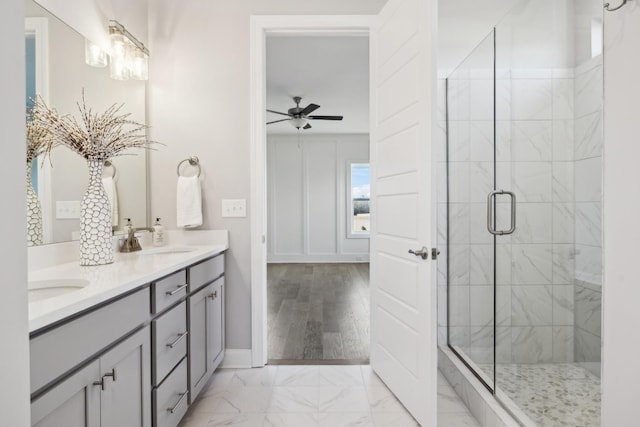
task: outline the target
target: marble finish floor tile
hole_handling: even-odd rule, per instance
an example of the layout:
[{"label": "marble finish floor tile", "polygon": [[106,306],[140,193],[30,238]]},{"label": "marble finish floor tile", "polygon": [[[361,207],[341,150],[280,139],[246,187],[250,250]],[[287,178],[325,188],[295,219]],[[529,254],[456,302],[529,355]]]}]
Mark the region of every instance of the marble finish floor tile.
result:
[{"label": "marble finish floor tile", "polygon": [[293,413],[304,412],[309,413],[318,412],[319,406],[319,387],[276,387],[274,389],[271,402],[269,406],[268,412],[278,413],[295,412]]},{"label": "marble finish floor tile", "polygon": [[266,415],[264,422],[264,427],[318,427],[319,423],[317,413],[270,413]]},{"label": "marble finish floor tile", "polygon": [[328,366],[319,366],[319,385],[324,386],[363,386],[364,384],[362,372],[359,365],[337,366]]},{"label": "marble finish floor tile", "polygon": [[[368,365],[332,366],[321,366],[280,365],[249,370],[243,369],[220,369],[216,371],[179,425],[179,427],[207,427],[224,426],[257,427],[412,427],[420,426]],[[478,427],[475,421],[442,374],[438,372],[438,426],[443,427]]]},{"label": "marble finish floor tile", "polygon": [[364,387],[342,387],[332,386],[328,387],[322,386],[319,389],[320,401],[319,408],[320,412],[356,412],[369,411],[369,404],[366,392]]},{"label": "marble finish floor tile", "polygon": [[319,414],[319,420],[318,427],[374,427],[373,420],[369,412],[362,412],[358,413],[344,412],[342,413],[333,413]]}]

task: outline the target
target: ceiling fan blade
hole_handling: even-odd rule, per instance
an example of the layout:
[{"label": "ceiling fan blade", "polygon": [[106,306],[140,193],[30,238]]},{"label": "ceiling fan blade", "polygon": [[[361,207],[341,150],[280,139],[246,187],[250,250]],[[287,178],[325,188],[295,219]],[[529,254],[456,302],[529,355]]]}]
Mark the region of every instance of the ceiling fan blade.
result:
[{"label": "ceiling fan blade", "polygon": [[291,117],[291,115],[287,113],[284,113],[272,110],[267,109],[266,111],[272,113],[282,115],[289,117]]},{"label": "ceiling fan blade", "polygon": [[307,118],[309,119],[316,120],[343,120],[343,116],[308,116]]},{"label": "ceiling fan blade", "polygon": [[301,115],[306,116],[319,108],[320,108],[320,106],[312,103],[313,104],[310,104],[306,107],[300,112]]},{"label": "ceiling fan blade", "polygon": [[307,123],[303,128],[304,129],[309,129],[313,127],[311,125]]},{"label": "ceiling fan blade", "polygon": [[265,123],[268,125],[271,124],[285,121],[289,121],[291,119],[280,119],[282,120],[278,120]]}]

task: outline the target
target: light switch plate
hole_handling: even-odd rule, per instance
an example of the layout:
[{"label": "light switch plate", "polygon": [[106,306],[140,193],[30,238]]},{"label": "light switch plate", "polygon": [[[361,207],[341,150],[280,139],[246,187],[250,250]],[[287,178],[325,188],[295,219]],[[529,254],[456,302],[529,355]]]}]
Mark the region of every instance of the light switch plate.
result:
[{"label": "light switch plate", "polygon": [[222,199],[222,217],[246,217],[246,199]]},{"label": "light switch plate", "polygon": [[56,201],[56,219],[79,219],[80,215],[80,201]]}]

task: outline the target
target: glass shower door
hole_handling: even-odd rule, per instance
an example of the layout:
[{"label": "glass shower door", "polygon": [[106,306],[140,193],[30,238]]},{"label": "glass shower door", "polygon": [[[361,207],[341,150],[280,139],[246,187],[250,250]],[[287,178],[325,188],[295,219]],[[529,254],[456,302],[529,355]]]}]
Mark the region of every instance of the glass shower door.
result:
[{"label": "glass shower door", "polygon": [[[601,128],[602,78],[601,46],[602,6],[598,2],[580,1],[531,0],[520,2],[496,28],[496,188],[514,192],[517,223],[513,235],[496,235],[496,345],[495,392],[499,400],[522,421],[542,426],[600,426],[600,387],[601,213],[601,192],[600,188],[602,133]],[[504,229],[510,226],[510,198],[497,202],[496,228]]]},{"label": "glass shower door", "polygon": [[494,119],[494,36],[491,32],[447,79],[447,121],[448,125],[447,154],[448,200],[447,206],[448,232],[448,342],[450,347],[474,372],[489,388],[493,389],[494,337],[494,266],[495,262],[494,239],[487,231],[486,197],[494,188],[495,150]]}]

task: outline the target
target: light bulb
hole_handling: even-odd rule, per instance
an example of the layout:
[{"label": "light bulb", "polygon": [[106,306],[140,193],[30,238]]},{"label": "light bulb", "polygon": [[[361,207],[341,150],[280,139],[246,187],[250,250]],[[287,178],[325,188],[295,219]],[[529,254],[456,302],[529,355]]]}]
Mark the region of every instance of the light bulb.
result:
[{"label": "light bulb", "polygon": [[294,127],[297,129],[303,128],[308,123],[308,119],[301,117],[296,117],[298,118],[294,118],[290,119],[289,123]]},{"label": "light bulb", "polygon": [[110,34],[111,45],[110,76],[112,79],[119,80],[129,80],[131,72],[130,69],[129,41],[120,33],[115,32]]},{"label": "light bulb", "polygon": [[148,80],[148,57],[140,48],[135,48],[132,56],[131,67],[131,78],[139,80]]},{"label": "light bulb", "polygon": [[107,53],[103,50],[98,45],[87,39],[85,39],[85,61],[88,65],[101,68],[106,67],[107,63]]}]

